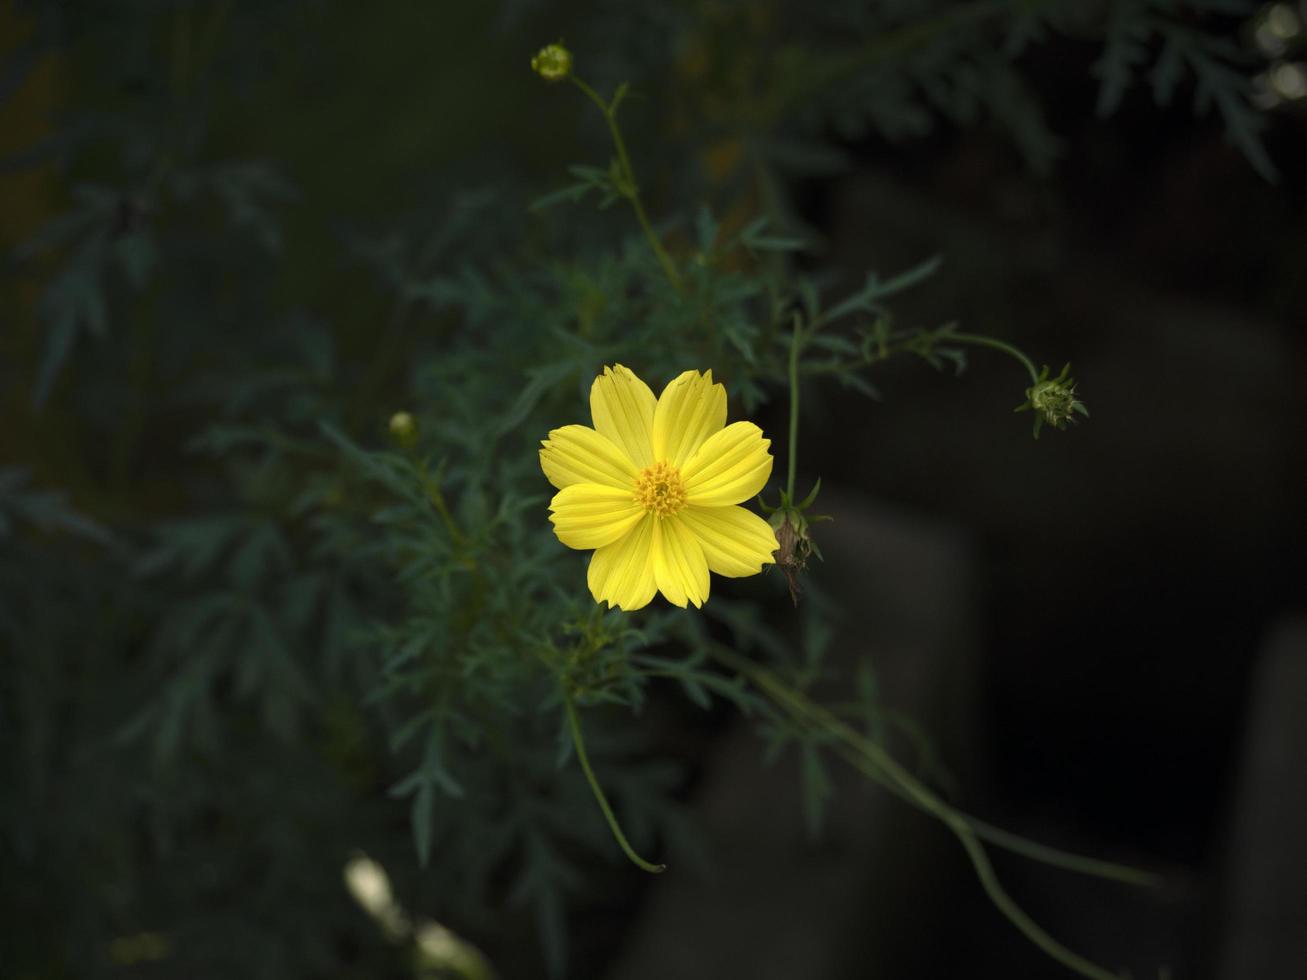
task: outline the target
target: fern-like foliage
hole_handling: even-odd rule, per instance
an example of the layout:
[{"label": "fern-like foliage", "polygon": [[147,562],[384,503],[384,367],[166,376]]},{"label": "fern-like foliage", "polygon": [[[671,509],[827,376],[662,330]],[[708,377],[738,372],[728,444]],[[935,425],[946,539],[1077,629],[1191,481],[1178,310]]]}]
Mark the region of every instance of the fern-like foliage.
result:
[{"label": "fern-like foliage", "polygon": [[[799,725],[709,655],[724,642],[809,692],[828,680],[829,609],[817,584],[796,627],[780,575],[719,585],[704,615],[656,609],[635,617],[598,609],[585,587],[584,559],[553,538],[536,450],[550,429],[585,417],[588,387],[601,366],[622,360],[656,384],[690,367],[713,367],[743,414],[781,428],[792,355],[800,385],[842,384],[874,399],[877,366],[903,353],[954,373],[966,367],[960,324],[919,324],[895,314],[901,293],[930,284],[938,258],[886,274],[815,269],[819,237],[790,218],[784,179],[845,167],[844,139],[917,137],[940,123],[1001,126],[1035,168],[1052,167],[1059,141],[1020,56],[1053,32],[1102,34],[1102,109],[1113,110],[1142,73],[1162,104],[1191,82],[1259,171],[1270,173],[1233,46],[1208,25],[1241,15],[1238,4],[1120,0],[1098,21],[1072,2],[825,4],[599,4],[576,37],[595,32],[595,77],[605,93],[632,77],[621,111],[653,129],[664,94],[684,140],[631,139],[650,200],[655,223],[680,269],[675,284],[623,211],[623,174],[595,153],[548,178],[503,172],[501,136],[469,169],[478,189],[458,193],[441,170],[431,205],[407,187],[370,215],[337,212],[338,186],[315,197],[311,161],[392,125],[374,105],[332,128],[334,142],[297,158],[268,135],[243,141],[239,124],[282,87],[283,111],[267,129],[292,128],[310,109],[303,93],[340,66],[314,61],[332,5],[78,2],[19,5],[33,26],[0,79],[0,92],[20,92],[42,59],[67,59],[68,112],[0,167],[51,179],[43,220],[6,257],[4,290],[17,314],[0,369],[22,450],[0,470],[0,779],[0,879],[31,890],[8,904],[0,963],[20,977],[78,973],[94,962],[200,978],[403,974],[408,964],[344,891],[339,870],[356,849],[384,858],[404,905],[496,950],[520,951],[526,975],[566,976],[577,914],[621,860],[574,757],[563,705],[569,695],[585,713],[590,759],[635,847],[694,853],[680,806],[694,766],[641,724],[641,711],[667,702],[746,715],[773,751],[799,753],[806,820],[818,832],[832,791],[830,738]],[[869,666],[832,710],[940,787],[949,780],[922,733],[884,707]],[[304,57],[308,75],[278,79],[275,67]],[[430,67],[427,37],[412,40],[413,64]],[[405,153],[438,153],[416,137]]]}]

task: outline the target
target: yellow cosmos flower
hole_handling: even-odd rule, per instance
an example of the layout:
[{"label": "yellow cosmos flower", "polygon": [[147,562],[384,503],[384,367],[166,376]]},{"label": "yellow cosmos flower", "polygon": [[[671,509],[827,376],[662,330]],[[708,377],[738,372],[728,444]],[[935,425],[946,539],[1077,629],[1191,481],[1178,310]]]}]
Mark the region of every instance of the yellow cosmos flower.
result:
[{"label": "yellow cosmos flower", "polygon": [[646,606],[658,591],[676,606],[701,605],[709,596],[710,571],[729,577],[751,576],[773,561],[777,540],[766,520],[737,505],[760,492],[770,476],[774,459],[758,425],[743,420],[726,426],[726,393],[709,372],[686,371],[669,383],[657,400],[648,386],[620,363],[595,379],[589,401],[595,428],[573,424],[551,431],[539,454],[545,476],[559,491],[549,505],[555,532],[561,543],[575,549],[595,549],[588,571],[588,585],[595,600],[629,611]]}]

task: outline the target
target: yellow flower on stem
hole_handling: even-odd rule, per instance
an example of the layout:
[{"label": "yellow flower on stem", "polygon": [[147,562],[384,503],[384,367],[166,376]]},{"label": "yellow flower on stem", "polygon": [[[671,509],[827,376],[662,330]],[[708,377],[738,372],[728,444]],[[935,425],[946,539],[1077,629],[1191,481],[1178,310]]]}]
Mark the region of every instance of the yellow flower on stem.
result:
[{"label": "yellow flower on stem", "polygon": [[656,400],[648,385],[621,364],[605,368],[592,385],[590,403],[594,428],[573,424],[551,431],[539,454],[544,475],[559,490],[549,506],[556,536],[569,548],[594,549],[587,580],[594,599],[630,612],[643,607],[660,591],[675,606],[701,605],[709,596],[710,571],[730,578],[754,575],[773,562],[778,540],[766,520],[738,505],[761,492],[774,466],[769,443],[755,423],[741,421],[726,425],[726,393],[709,372],[686,371],[670,382]]}]

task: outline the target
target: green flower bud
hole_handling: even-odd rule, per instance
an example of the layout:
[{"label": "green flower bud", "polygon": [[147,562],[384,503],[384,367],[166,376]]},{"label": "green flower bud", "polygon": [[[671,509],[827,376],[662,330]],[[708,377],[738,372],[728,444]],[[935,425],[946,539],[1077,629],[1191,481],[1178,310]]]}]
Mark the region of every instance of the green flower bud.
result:
[{"label": "green flower bud", "polygon": [[565,79],[570,75],[572,67],[572,56],[570,51],[559,43],[546,45],[531,59],[531,68],[544,79],[551,82],[557,82]]},{"label": "green flower bud", "polygon": [[416,442],[418,430],[416,420],[408,411],[398,411],[390,418],[388,428],[392,439],[398,444],[406,448],[411,446]]}]

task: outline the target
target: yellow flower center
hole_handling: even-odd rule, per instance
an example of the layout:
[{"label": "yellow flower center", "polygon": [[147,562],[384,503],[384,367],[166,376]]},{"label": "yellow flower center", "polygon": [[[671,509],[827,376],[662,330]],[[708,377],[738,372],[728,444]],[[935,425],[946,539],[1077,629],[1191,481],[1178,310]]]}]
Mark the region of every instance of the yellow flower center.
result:
[{"label": "yellow flower center", "polygon": [[644,469],[638,477],[635,494],[635,500],[644,507],[647,512],[663,517],[674,513],[684,506],[686,499],[684,484],[677,468],[666,461],[656,463]]}]

